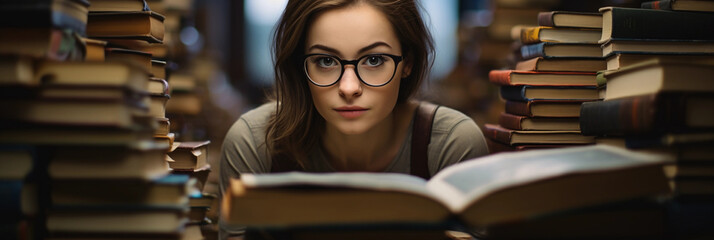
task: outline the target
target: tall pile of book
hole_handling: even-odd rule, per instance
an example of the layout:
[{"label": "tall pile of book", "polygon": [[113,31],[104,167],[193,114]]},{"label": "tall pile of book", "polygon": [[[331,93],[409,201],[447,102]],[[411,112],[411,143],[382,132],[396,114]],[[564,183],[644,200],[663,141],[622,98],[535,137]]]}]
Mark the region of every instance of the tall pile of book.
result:
[{"label": "tall pile of book", "polygon": [[538,13],[539,26],[525,27],[514,27],[514,31],[521,30],[517,39],[521,48],[516,59],[520,59],[514,69],[504,70],[492,70],[489,74],[489,80],[500,87],[501,97],[506,101],[504,110],[499,117],[498,124],[486,124],[485,132],[490,142],[491,151],[516,150],[561,147],[594,143],[594,137],[581,135],[579,125],[580,105],[585,102],[599,99],[595,72],[606,69],[598,43],[602,29],[602,16],[597,13],[550,11]]},{"label": "tall pile of book", "polygon": [[[714,102],[714,33],[705,29],[714,28],[714,14],[712,10],[686,11],[647,9],[659,7],[662,1],[643,3],[642,8],[622,8],[608,7],[599,9],[604,15],[604,31],[600,41],[603,50],[602,56],[607,58],[607,70],[599,73],[603,83],[604,101],[583,103],[580,122],[583,134],[597,136],[599,143],[616,145],[632,149],[658,152],[671,155],[677,159],[676,163],[666,167],[674,193],[672,204],[671,221],[673,225],[673,233],[681,237],[691,237],[714,236],[714,232],[709,228],[714,222],[711,217],[714,213],[714,205],[710,202],[714,194],[714,117],[712,109]],[[712,4],[707,1],[693,1],[705,4]],[[670,1],[671,6],[680,1]]]},{"label": "tall pile of book", "polygon": [[167,55],[162,59],[170,76],[168,91],[171,99],[166,103],[164,114],[172,122],[168,130],[173,140],[167,158],[172,174],[188,176],[196,181],[196,188],[191,192],[189,200],[189,220],[187,230],[198,232],[206,239],[217,239],[216,229],[217,219],[208,214],[216,210],[217,199],[215,194],[204,192],[211,168],[208,160],[208,149],[210,142],[205,137],[197,133],[205,132],[202,126],[194,124],[193,120],[201,113],[202,105],[198,84],[193,72],[195,67],[192,63],[195,54],[181,39],[181,31],[191,32],[195,30],[192,25],[193,19],[193,0],[147,0],[148,5],[165,16],[165,33],[164,44],[167,50]]},{"label": "tall pile of book", "polygon": [[36,238],[109,238],[121,234],[124,238],[153,237],[177,239],[187,237],[194,239],[186,229],[189,195],[195,181],[186,176],[171,174],[165,157],[171,145],[165,141],[157,141],[155,136],[162,131],[158,124],[168,123],[163,118],[163,105],[167,98],[168,85],[158,66],[152,66],[153,51],[146,51],[138,46],[160,47],[163,33],[163,17],[149,9],[144,1],[107,1],[59,0],[38,0],[34,1],[8,1],[1,4],[2,25],[3,38],[1,46],[2,104],[7,111],[1,115],[0,148],[3,152],[3,167],[11,165],[18,171],[6,178],[22,179],[22,172],[28,172],[23,181],[28,183],[18,191],[17,184],[8,185],[9,203],[19,203],[22,215],[30,215],[31,221],[20,221],[15,228],[2,228],[24,237],[31,235]]}]

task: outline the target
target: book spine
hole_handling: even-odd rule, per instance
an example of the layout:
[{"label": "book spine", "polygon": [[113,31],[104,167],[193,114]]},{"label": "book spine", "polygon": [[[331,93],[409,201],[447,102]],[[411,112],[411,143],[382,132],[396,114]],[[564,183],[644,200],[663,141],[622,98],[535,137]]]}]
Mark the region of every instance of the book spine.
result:
[{"label": "book spine", "polygon": [[524,116],[532,116],[532,114],[530,110],[531,102],[531,101],[527,102],[511,101],[506,101],[505,106],[505,112],[510,114]]},{"label": "book spine", "polygon": [[525,97],[525,92],[526,86],[524,85],[520,85],[522,86],[501,86],[500,89],[501,97],[506,100],[517,101],[526,101],[530,100]]},{"label": "book spine", "polygon": [[676,97],[667,97],[663,95],[648,95],[615,100],[595,102],[587,102],[582,104],[580,122],[581,126],[581,130],[584,135],[595,135],[599,136],[608,135],[640,135],[670,132],[686,131],[687,127],[685,123],[685,107],[682,98]]},{"label": "book spine", "polygon": [[660,0],[658,1],[654,1],[644,2],[641,4],[641,8],[645,9],[649,9],[668,10],[672,10],[671,5],[671,0]]},{"label": "book spine", "polygon": [[493,70],[489,72],[489,81],[495,84],[504,86],[511,85],[511,74],[514,71],[510,70]]},{"label": "book spine", "polygon": [[539,36],[540,31],[543,27],[531,27],[529,28],[524,28],[521,32],[521,42],[524,44],[528,44],[537,43],[541,42]]},{"label": "book spine", "polygon": [[612,30],[610,38],[615,39],[640,39],[663,40],[714,40],[714,24],[714,14],[706,13],[679,11],[665,11],[649,9],[629,8],[612,8],[612,18],[608,20],[612,22]]},{"label": "book spine", "polygon": [[540,12],[537,17],[538,25],[541,26],[546,26],[555,27],[554,21],[553,19],[556,12],[552,11],[550,12]]},{"label": "book spine", "polygon": [[510,146],[512,132],[497,125],[491,124],[485,124],[485,130],[484,132],[488,138],[495,141],[499,143],[502,143]]},{"label": "book spine", "polygon": [[535,44],[525,45],[521,47],[521,54],[523,59],[529,59],[537,57],[544,57],[545,55],[544,46],[545,48],[545,43],[539,43]]},{"label": "book spine", "polygon": [[523,119],[527,117],[514,115],[502,112],[500,116],[499,117],[499,125],[505,128],[516,130],[523,130],[521,123]]}]

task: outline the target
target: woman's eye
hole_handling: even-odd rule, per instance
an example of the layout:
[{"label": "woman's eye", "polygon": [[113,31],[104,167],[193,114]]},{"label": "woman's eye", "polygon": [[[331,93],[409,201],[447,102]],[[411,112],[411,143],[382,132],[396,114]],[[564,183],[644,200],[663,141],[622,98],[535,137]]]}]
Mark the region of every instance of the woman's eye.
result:
[{"label": "woman's eye", "polygon": [[317,62],[320,67],[331,67],[335,65],[336,63],[337,62],[333,59],[328,57],[318,58]]},{"label": "woman's eye", "polygon": [[368,66],[372,66],[372,67],[381,65],[384,62],[384,58],[381,56],[368,56],[365,62]]}]

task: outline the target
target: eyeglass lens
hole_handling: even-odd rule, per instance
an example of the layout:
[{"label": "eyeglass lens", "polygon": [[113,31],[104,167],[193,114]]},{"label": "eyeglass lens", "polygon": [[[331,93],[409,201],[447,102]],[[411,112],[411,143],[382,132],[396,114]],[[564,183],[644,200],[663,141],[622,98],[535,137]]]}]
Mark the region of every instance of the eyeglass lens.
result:
[{"label": "eyeglass lens", "polygon": [[[356,66],[357,75],[362,81],[370,85],[381,85],[390,81],[394,74],[396,63],[391,57],[384,55],[367,55],[358,59]],[[339,59],[335,57],[326,55],[314,55],[306,58],[305,63],[306,72],[311,81],[319,85],[330,85],[338,81],[342,74],[344,68],[341,64]]]}]

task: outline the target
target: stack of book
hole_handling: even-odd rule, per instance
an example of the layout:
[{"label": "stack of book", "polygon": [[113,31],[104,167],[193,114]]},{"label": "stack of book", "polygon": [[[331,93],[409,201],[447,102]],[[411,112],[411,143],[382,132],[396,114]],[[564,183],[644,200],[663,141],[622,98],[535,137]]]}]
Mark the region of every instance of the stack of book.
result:
[{"label": "stack of book", "polygon": [[[44,92],[59,90],[53,82],[54,78],[39,79],[35,77],[35,70],[41,63],[49,61],[81,61],[85,56],[81,36],[86,35],[87,11],[88,2],[81,0],[68,0],[66,1],[3,1],[0,5],[0,71],[0,105],[4,110],[0,117],[0,203],[0,234],[6,239],[26,239],[41,235],[45,230],[44,224],[47,201],[43,198],[47,192],[48,180],[46,165],[45,157],[48,153],[35,143],[44,141],[47,136],[49,142],[57,141],[62,136],[53,131],[66,127],[71,120],[65,119],[60,123],[52,122],[57,119],[50,115],[45,122],[43,115],[57,114],[48,112],[41,114],[34,112],[41,108],[47,108],[53,103],[60,105],[79,103],[63,97],[44,96]],[[49,129],[45,135],[43,129]]]},{"label": "stack of book", "polygon": [[[170,131],[170,121],[165,115],[165,106],[170,97],[168,93],[169,83],[164,60],[167,54],[165,45],[163,41],[165,37],[164,16],[158,12],[152,11],[148,4],[142,0],[127,1],[95,0],[89,8],[89,14],[88,35],[90,39],[104,40],[108,43],[104,49],[106,62],[126,62],[139,66],[148,73],[150,77],[147,89],[149,96],[149,114],[157,122],[157,127],[154,133],[156,140],[169,145],[173,144],[174,136]],[[133,24],[125,24],[129,21]]]},{"label": "stack of book", "polygon": [[[697,210],[701,214],[712,214],[714,206],[711,202],[714,190],[714,151],[711,147],[714,143],[714,118],[711,107],[714,103],[714,83],[711,78],[714,73],[714,36],[711,31],[697,30],[714,27],[714,12],[704,12],[605,7],[599,10],[604,13],[604,22],[607,27],[602,36],[603,56],[608,57],[608,70],[598,73],[604,84],[604,100],[582,104],[580,124],[583,134],[597,137],[598,143],[617,145],[626,148],[672,155],[678,160],[665,168],[674,189],[673,205],[684,199],[688,203],[677,205],[673,219],[683,209],[688,209],[693,202],[704,203],[708,210]],[[699,233],[704,232],[710,237],[714,233],[704,225],[712,225],[712,220],[693,222],[689,220],[692,215],[687,215],[685,224],[675,224],[689,228],[681,234],[692,234],[692,230]],[[626,24],[620,19],[628,19]],[[653,6],[649,3],[642,6]]]},{"label": "stack of book", "polygon": [[197,67],[193,59],[196,49],[190,49],[186,42],[180,39],[182,31],[187,32],[195,31],[194,26],[190,25],[193,21],[192,17],[194,1],[190,0],[146,0],[149,7],[165,16],[165,34],[164,43],[167,53],[165,57],[161,58],[164,71],[168,71],[171,80],[167,91],[171,97],[165,106],[165,115],[172,122],[168,130],[173,137],[174,141],[167,157],[172,174],[186,175],[196,180],[196,190],[191,192],[189,202],[190,207],[187,231],[196,232],[196,236],[200,236],[206,239],[217,239],[217,203],[216,194],[207,192],[205,188],[207,184],[211,167],[208,160],[208,148],[210,141],[205,140],[205,128],[194,123],[202,110],[202,101],[198,82],[195,71]]},{"label": "stack of book", "polygon": [[514,70],[492,70],[489,74],[489,80],[500,87],[501,97],[506,100],[505,109],[499,117],[499,125],[486,124],[486,134],[491,141],[492,151],[560,147],[594,143],[594,138],[580,134],[579,117],[581,103],[599,99],[596,77],[596,72],[605,69],[605,62],[601,56],[598,41],[600,37],[602,16],[598,13],[552,11],[539,13],[538,18],[539,26],[520,28],[521,57]]},{"label": "stack of book", "polygon": [[[5,1],[1,8],[3,36],[14,36],[1,39],[2,105],[6,111],[0,118],[3,124],[0,133],[3,155],[3,168],[9,164],[18,171],[7,178],[22,179],[24,163],[29,157],[31,169],[25,180],[30,182],[31,190],[22,189],[22,196],[7,198],[13,203],[19,203],[22,213],[37,213],[31,222],[31,231],[17,231],[23,235],[30,234],[38,238],[109,238],[121,234],[127,238],[144,237],[157,237],[177,239],[186,236],[185,226],[188,212],[188,197],[195,181],[180,175],[171,175],[165,155],[170,148],[168,143],[157,141],[153,137],[157,131],[157,117],[164,114],[151,103],[155,95],[166,94],[168,87],[165,80],[158,81],[149,77],[160,75],[152,71],[152,53],[118,45],[117,41],[160,44],[163,30],[162,17],[148,9],[144,1],[107,1],[93,0],[91,7],[88,1],[74,0]],[[27,207],[24,203],[36,203]]]},{"label": "stack of book", "polygon": [[199,225],[212,224],[211,220],[206,218],[206,215],[212,206],[215,199],[215,195],[202,193],[212,167],[207,161],[208,145],[211,141],[204,141],[202,142],[176,142],[169,154],[170,158],[169,165],[174,174],[184,175],[196,180],[196,191],[192,193],[189,202],[191,206],[189,217],[190,225]]}]

